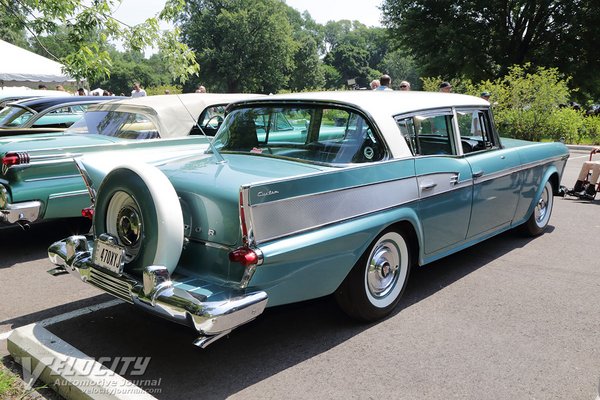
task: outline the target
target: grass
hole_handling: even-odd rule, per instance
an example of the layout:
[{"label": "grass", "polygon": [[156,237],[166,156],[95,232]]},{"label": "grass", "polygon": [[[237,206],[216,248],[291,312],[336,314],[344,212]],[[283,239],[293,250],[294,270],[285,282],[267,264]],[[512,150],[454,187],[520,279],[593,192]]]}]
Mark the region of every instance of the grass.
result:
[{"label": "grass", "polygon": [[23,396],[24,392],[20,384],[18,377],[8,370],[4,365],[0,364],[0,399],[10,399],[19,398]]},{"label": "grass", "polygon": [[35,382],[38,386],[33,389],[27,389],[25,383],[21,378],[20,372],[21,368],[10,356],[6,356],[0,359],[0,400],[32,400],[42,398],[52,400],[61,399],[62,397],[50,389],[40,381]]}]

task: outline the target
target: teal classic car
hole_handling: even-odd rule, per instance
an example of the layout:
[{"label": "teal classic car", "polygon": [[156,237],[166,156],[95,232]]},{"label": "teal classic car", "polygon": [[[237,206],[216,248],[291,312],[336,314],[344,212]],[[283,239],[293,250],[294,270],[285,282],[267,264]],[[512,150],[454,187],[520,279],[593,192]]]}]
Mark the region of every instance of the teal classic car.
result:
[{"label": "teal classic car", "polygon": [[81,118],[86,109],[91,105],[102,102],[119,99],[115,97],[85,96],[64,96],[62,97],[41,97],[21,100],[6,104],[4,108],[0,111],[0,136],[4,136],[9,134],[13,131],[19,132],[19,129],[32,128],[60,128],[64,129],[70,126]]},{"label": "teal classic car", "polygon": [[[81,209],[89,205],[88,192],[74,161],[74,157],[92,153],[120,152],[126,150],[133,152],[138,159],[145,157],[150,161],[165,152],[162,148],[168,148],[169,157],[179,153],[198,152],[207,148],[207,139],[202,133],[215,132],[225,107],[231,101],[257,96],[244,94],[186,94],[175,96],[155,96],[106,102],[89,106],[83,117],[64,132],[0,137],[0,227],[14,225],[28,226],[34,222],[60,218],[81,217]],[[198,128],[197,121],[202,125]]]},{"label": "teal classic car", "polygon": [[359,320],[372,321],[388,316],[400,301],[412,268],[429,263],[509,229],[519,227],[531,235],[539,235],[546,229],[568,155],[567,147],[560,143],[535,143],[499,138],[488,102],[475,97],[443,93],[351,91],[278,95],[233,103],[211,146],[204,152],[151,165],[125,159],[86,157],[77,160],[94,200],[93,236],[71,236],[49,247],[50,261],[84,281],[150,312],[196,329],[199,336],[194,344],[203,347],[260,315],[266,308],[333,294],[344,312]]}]

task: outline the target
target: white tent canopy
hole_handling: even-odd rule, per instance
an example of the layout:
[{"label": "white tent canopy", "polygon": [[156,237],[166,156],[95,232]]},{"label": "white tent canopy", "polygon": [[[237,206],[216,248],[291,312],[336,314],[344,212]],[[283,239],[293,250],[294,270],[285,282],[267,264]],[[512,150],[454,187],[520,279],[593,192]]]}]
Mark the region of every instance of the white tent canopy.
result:
[{"label": "white tent canopy", "polygon": [[75,80],[62,72],[62,65],[59,63],[4,41],[0,40],[0,81],[0,86],[31,85],[32,82],[47,83],[59,83],[74,82]]}]

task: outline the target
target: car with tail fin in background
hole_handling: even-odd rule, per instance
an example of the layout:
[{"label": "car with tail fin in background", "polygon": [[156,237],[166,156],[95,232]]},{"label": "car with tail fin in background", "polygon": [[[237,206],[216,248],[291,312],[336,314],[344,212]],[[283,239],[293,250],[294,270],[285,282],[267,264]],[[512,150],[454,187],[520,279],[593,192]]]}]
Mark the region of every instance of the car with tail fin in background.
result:
[{"label": "car with tail fin in background", "polygon": [[170,157],[176,154],[196,153],[206,148],[208,141],[206,135],[214,135],[222,118],[225,106],[232,101],[258,96],[249,94],[185,94],[181,95],[150,96],[141,98],[117,100],[91,105],[78,121],[65,131],[14,136],[0,136],[0,227],[19,225],[25,227],[36,222],[62,218],[80,217],[82,208],[89,206],[88,191],[73,159],[86,154],[128,151],[127,157],[142,158],[147,157],[148,161]]},{"label": "car with tail fin in background", "polygon": [[277,95],[233,103],[208,150],[152,165],[126,157],[81,157],[77,161],[94,200],[93,235],[69,237],[49,247],[50,260],[76,277],[146,311],[194,328],[199,335],[194,344],[204,347],[260,315],[265,308],[332,295],[345,312],[360,321],[374,321],[388,316],[399,303],[412,269],[429,263],[517,226],[530,235],[540,235],[548,226],[553,204],[553,195],[558,193],[568,151],[562,143],[537,143],[499,138],[488,101],[458,94],[415,92],[365,92],[351,91]]}]

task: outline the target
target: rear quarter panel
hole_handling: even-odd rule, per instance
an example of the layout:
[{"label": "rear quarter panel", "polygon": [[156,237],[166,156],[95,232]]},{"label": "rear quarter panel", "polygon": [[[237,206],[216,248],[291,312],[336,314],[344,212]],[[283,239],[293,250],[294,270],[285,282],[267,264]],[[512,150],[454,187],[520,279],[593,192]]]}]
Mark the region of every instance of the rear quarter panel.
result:
[{"label": "rear quarter panel", "polygon": [[535,201],[540,195],[546,181],[550,180],[553,185],[555,195],[559,188],[563,173],[569,154],[568,149],[561,143],[556,142],[552,143],[538,143],[522,142],[522,146],[515,146],[514,149],[518,152],[522,162],[522,184],[521,193],[513,221],[513,227],[522,223],[531,215],[535,206]]},{"label": "rear quarter panel", "polygon": [[269,294],[269,306],[305,300],[330,294],[334,292],[360,257],[380,232],[399,221],[406,221],[413,225],[415,231],[420,231],[417,215],[418,194],[413,159],[407,159],[349,168],[286,180],[250,185],[244,189],[251,237],[256,241],[264,256],[264,263],[258,267],[250,283],[252,289],[266,290]]}]

